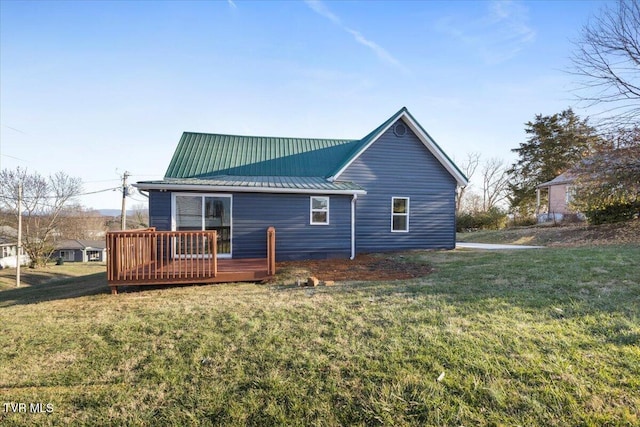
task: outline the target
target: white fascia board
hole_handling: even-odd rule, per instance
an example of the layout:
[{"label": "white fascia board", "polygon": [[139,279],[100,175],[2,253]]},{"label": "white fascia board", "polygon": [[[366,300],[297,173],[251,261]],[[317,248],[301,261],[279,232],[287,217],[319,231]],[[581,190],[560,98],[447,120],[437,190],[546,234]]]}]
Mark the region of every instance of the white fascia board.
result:
[{"label": "white fascia board", "polygon": [[426,147],[456,180],[459,186],[465,187],[464,186],[468,185],[468,181],[457,169],[442,151],[438,147],[428,134],[425,133],[418,124],[413,121],[411,117],[405,113],[403,114],[405,121]]},{"label": "white fascia board", "polygon": [[318,189],[305,189],[283,188],[233,186],[224,186],[193,184],[183,184],[137,183],[132,186],[142,190],[188,191],[227,192],[263,193],[292,194],[322,194],[351,195],[357,194],[362,195],[366,194],[366,190],[340,190]]},{"label": "white fascia board", "polygon": [[437,147],[435,143],[430,136],[425,133],[418,124],[414,122],[406,112],[403,112],[398,118],[380,131],[377,136],[364,147],[361,150],[354,158],[333,176],[329,178],[329,181],[336,181],[352,163],[358,158],[392,126],[399,120],[404,118],[404,121],[418,137],[423,144],[456,180],[458,185],[463,187],[468,185],[468,180],[463,176],[460,173],[447,157]]}]

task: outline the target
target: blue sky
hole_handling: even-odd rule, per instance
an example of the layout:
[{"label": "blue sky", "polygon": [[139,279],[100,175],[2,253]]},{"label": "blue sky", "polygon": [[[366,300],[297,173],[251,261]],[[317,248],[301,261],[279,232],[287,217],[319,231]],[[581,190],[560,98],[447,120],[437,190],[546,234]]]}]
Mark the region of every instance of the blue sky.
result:
[{"label": "blue sky", "polygon": [[[553,114],[574,105],[569,56],[582,26],[605,4],[598,1],[438,1],[376,2],[316,1],[257,2],[231,1],[84,1],[5,1],[0,1],[0,167],[12,169],[19,166],[46,175],[61,170],[83,179],[85,193],[116,187],[124,170],[132,172],[131,181],[162,178],[182,131],[260,135],[338,138],[362,138],[404,105],[448,154],[459,162],[471,151],[480,151],[484,158],[497,157],[513,162],[512,148],[525,141],[524,124],[538,114]],[[79,203],[92,208],[119,208],[122,194],[109,191],[79,198]],[[134,194],[128,206],[139,204],[145,198]],[[576,112],[584,118],[592,112],[575,107]]]}]

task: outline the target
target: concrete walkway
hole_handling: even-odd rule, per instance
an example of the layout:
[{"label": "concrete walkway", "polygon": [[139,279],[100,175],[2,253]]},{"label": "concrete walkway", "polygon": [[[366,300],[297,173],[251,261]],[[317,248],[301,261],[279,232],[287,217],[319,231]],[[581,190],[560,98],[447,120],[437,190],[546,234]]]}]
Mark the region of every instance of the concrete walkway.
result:
[{"label": "concrete walkway", "polygon": [[496,250],[501,250],[524,249],[537,249],[544,248],[544,246],[535,246],[519,245],[497,244],[474,243],[468,242],[456,242],[456,249],[462,248],[471,249]]}]

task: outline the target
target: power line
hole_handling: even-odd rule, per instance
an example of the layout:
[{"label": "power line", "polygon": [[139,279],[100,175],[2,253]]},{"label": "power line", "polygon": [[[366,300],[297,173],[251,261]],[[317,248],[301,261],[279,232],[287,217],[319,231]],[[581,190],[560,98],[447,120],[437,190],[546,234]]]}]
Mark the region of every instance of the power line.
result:
[{"label": "power line", "polygon": [[25,162],[27,162],[27,160],[13,156],[5,154],[0,154],[0,156],[9,158]]},{"label": "power line", "polygon": [[[101,193],[104,192],[111,191],[115,191],[120,189],[120,187],[112,187],[114,188],[109,188],[95,191],[78,194],[71,197],[72,198]],[[41,199],[55,199],[59,198],[58,196],[54,195],[45,195],[29,197],[27,194],[27,196],[23,196],[23,200],[26,201],[33,201]]]},{"label": "power line", "polygon": [[110,188],[86,193],[80,194],[74,197],[80,196],[84,196],[87,195],[96,194],[109,191],[115,191],[120,189],[120,187],[113,187],[115,188]]},{"label": "power line", "polygon": [[122,180],[118,178],[116,178],[114,179],[94,180],[92,181],[83,181],[84,184],[94,183],[109,182],[118,181],[118,182]]}]

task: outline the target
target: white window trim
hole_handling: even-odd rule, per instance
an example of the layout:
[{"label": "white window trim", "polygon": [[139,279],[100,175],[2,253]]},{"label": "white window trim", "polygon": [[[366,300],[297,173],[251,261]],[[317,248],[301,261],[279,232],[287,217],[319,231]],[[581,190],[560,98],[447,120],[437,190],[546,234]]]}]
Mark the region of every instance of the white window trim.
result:
[{"label": "white window trim", "polygon": [[[408,233],[410,229],[409,219],[410,219],[410,197],[392,197],[391,204],[391,222],[390,227],[392,233]],[[394,216],[406,216],[406,230],[394,230]],[[406,200],[406,213],[394,213],[394,203],[396,199]]]},{"label": "white window trim", "polygon": [[[230,228],[230,254],[217,254],[219,259],[233,259],[233,195],[224,193],[211,193],[189,192],[173,192],[171,195],[171,231],[177,231],[177,212],[176,214],[177,205],[176,200],[177,196],[191,196],[212,197],[225,197],[230,198],[230,209],[231,213]],[[201,229],[204,230],[205,221],[204,214],[204,202],[202,205],[202,224]],[[174,258],[177,254],[173,254]]]},{"label": "white window trim", "polygon": [[570,204],[573,200],[575,195],[575,189],[573,186],[569,185],[567,185],[565,189],[565,202],[566,204]]},{"label": "white window trim", "polygon": [[[330,224],[330,197],[326,196],[310,196],[310,212],[309,221],[310,225],[318,225],[325,226]],[[326,209],[313,209],[313,199],[322,199],[326,200]],[[326,222],[313,222],[313,216],[314,212],[326,212]]]}]

